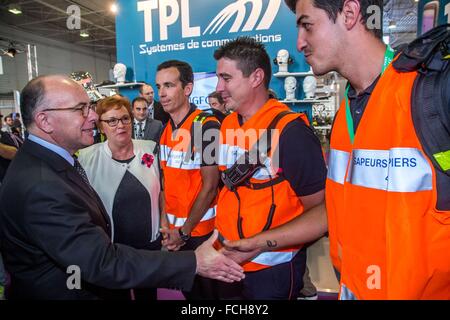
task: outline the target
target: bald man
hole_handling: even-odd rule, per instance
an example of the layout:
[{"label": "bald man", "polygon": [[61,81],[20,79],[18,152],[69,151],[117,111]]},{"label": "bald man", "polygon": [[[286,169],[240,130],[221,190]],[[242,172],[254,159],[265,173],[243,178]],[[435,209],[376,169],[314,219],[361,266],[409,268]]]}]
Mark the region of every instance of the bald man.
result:
[{"label": "bald man", "polygon": [[186,290],[191,288],[195,274],[230,282],[242,279],[241,267],[212,248],[213,237],[195,251],[170,253],[154,251],[136,250],[128,246],[112,243],[110,220],[97,194],[91,187],[83,169],[72,156],[77,150],[93,144],[93,129],[98,117],[84,89],[71,79],[61,76],[44,76],[31,80],[21,92],[21,111],[24,123],[29,133],[29,137],[13,159],[0,190],[0,243],[5,265],[11,276],[10,299],[106,299],[115,297],[113,289],[125,289],[137,287],[175,287]]}]

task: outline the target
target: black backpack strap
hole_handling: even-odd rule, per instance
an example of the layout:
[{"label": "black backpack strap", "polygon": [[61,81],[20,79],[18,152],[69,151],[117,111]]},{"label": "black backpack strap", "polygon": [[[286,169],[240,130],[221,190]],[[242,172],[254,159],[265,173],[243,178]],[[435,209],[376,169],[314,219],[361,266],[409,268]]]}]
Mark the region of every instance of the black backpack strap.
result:
[{"label": "black backpack strap", "polygon": [[[438,34],[441,42],[430,41],[428,44],[434,48],[431,52],[429,49],[418,50],[418,52],[428,52],[427,59],[416,65],[418,73],[413,88],[411,100],[411,109],[412,117],[416,133],[420,141],[424,151],[433,164],[436,174],[437,199],[436,208],[439,210],[450,210],[450,100],[450,31],[439,26]],[[427,42],[422,38],[422,45],[426,46]],[[431,32],[432,35],[437,33],[433,33],[434,28]]]},{"label": "black backpack strap", "polygon": [[432,67],[434,58],[437,51],[441,51],[444,58],[449,54],[450,44],[449,40],[450,34],[449,30],[450,24],[441,25],[432,29],[407,45],[398,57],[393,63],[393,67],[400,72],[408,72],[415,71],[425,66],[428,68]]},{"label": "black backpack strap", "polygon": [[447,61],[446,68],[442,71],[434,71],[428,70],[425,72],[420,72],[415,81],[413,89],[412,109],[413,119],[417,133],[421,139],[421,141],[426,152],[430,157],[436,168],[450,176],[450,136],[449,97],[450,61]]}]

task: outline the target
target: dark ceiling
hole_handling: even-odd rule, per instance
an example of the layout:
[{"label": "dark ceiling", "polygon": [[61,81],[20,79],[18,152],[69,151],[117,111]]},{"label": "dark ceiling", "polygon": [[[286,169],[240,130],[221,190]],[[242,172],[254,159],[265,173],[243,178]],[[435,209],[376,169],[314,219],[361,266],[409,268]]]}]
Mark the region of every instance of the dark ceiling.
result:
[{"label": "dark ceiling", "polygon": [[[115,56],[116,52],[115,31],[115,16],[109,9],[113,1],[93,0],[44,0],[22,1],[0,0],[0,19],[1,23],[28,33],[36,34],[48,38],[96,49],[96,51]],[[390,36],[390,41],[393,46],[410,41],[415,37],[417,22],[417,2],[413,0],[384,0],[384,34]],[[68,30],[67,25],[67,8],[72,5],[77,5],[81,10],[81,30],[74,30]],[[21,6],[22,14],[18,15],[11,14],[8,9],[11,4],[17,4]],[[0,47],[4,49],[10,39],[3,39],[0,43]],[[82,30],[87,30],[89,37],[85,38],[79,37]],[[394,30],[387,27],[391,21],[395,21],[397,26]]]},{"label": "dark ceiling", "polygon": [[[115,34],[115,15],[108,10],[113,1],[91,0],[87,1],[83,0],[71,1],[73,0],[45,0],[23,1],[10,1],[0,0],[0,19],[1,23],[25,32],[42,36],[51,39],[63,41],[78,45],[94,48],[96,51],[108,54],[115,55],[116,51]],[[80,10],[80,25],[81,29],[70,30],[67,25],[68,16],[67,12],[68,8],[73,5],[77,6]],[[21,7],[22,14],[14,15],[8,11],[10,5],[17,4]],[[90,37],[84,38],[80,37],[80,31],[87,31]]]}]

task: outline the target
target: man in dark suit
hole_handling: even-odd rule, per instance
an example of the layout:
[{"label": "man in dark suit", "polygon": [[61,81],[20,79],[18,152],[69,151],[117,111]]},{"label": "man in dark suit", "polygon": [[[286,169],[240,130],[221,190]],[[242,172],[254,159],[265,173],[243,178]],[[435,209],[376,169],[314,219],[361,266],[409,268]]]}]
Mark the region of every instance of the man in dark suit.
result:
[{"label": "man in dark suit", "polygon": [[20,146],[19,141],[15,140],[13,135],[7,132],[0,131],[0,185],[11,161],[14,157],[16,153]]},{"label": "man in dark suit", "polygon": [[141,97],[136,97],[132,102],[133,125],[132,136],[133,139],[146,140],[152,140],[158,143],[161,133],[163,126],[161,121],[153,119],[149,117],[148,105],[146,100]]},{"label": "man in dark suit", "polygon": [[216,91],[214,91],[208,95],[208,102],[211,108],[209,111],[212,114],[222,123],[226,116],[229,114],[225,107],[225,103],[223,98],[222,98],[221,94]]},{"label": "man in dark suit", "polygon": [[0,247],[7,271],[11,274],[10,299],[98,299],[114,297],[114,289],[149,287],[173,287],[190,290],[195,273],[228,282],[239,281],[243,277],[242,268],[212,248],[213,235],[208,243],[195,251],[185,252],[164,252],[139,250],[111,242],[111,228],[108,216],[96,192],[92,189],[82,168],[72,156],[77,150],[93,143],[93,127],[98,118],[83,88],[71,79],[61,76],[44,76],[31,80],[21,92],[21,110],[24,123],[30,135],[12,162],[0,190]]},{"label": "man in dark suit", "polygon": [[170,119],[170,115],[164,110],[162,106],[158,101],[154,100],[154,91],[151,85],[145,84],[139,88],[140,96],[146,100],[148,104],[149,112],[149,117],[153,119],[155,119],[161,121],[164,126],[169,120]]}]

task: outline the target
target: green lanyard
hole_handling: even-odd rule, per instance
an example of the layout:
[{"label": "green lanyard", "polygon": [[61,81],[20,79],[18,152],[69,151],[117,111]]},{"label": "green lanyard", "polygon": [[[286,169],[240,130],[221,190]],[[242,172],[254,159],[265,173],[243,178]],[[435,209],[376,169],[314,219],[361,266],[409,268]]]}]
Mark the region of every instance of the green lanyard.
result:
[{"label": "green lanyard", "polygon": [[[349,104],[348,93],[350,85],[347,85],[347,87],[345,93],[346,113],[346,117],[347,127],[351,143],[353,144],[354,140],[354,135],[355,135],[354,131],[353,118],[352,118]],[[395,53],[394,52],[392,48],[388,45],[385,52],[383,68],[382,69],[382,74],[384,73],[387,68],[394,58]]]}]

